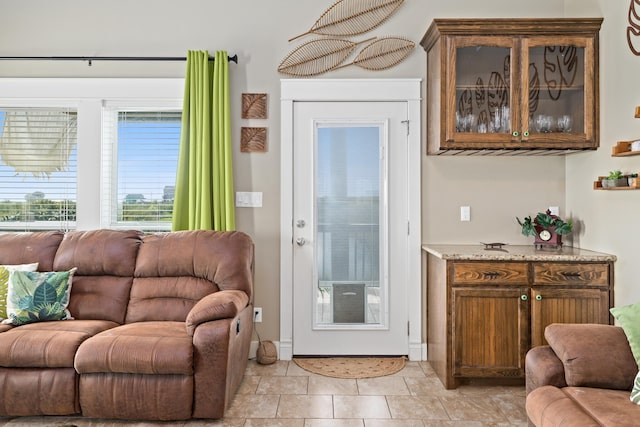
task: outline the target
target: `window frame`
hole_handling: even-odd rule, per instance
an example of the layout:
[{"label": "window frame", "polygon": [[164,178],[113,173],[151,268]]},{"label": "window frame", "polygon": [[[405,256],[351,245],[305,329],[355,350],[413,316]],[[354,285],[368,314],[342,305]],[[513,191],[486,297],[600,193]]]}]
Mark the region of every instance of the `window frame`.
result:
[{"label": "window frame", "polygon": [[[102,185],[106,167],[104,163],[102,143],[103,131],[103,112],[105,103],[118,103],[122,105],[133,103],[153,105],[182,105],[184,86],[184,78],[0,78],[0,105],[8,107],[40,107],[53,106],[72,107],[77,110],[77,174],[76,219],[75,229],[82,230],[104,228],[112,228],[109,219],[102,216],[103,208],[104,192],[108,190]],[[132,224],[125,228],[133,228]]]}]

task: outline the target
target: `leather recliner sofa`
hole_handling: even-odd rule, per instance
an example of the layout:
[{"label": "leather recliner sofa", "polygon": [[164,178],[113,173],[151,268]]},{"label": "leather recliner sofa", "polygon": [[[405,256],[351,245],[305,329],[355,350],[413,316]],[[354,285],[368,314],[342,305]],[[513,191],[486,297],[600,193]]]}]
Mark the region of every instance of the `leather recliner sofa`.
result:
[{"label": "leather recliner sofa", "polygon": [[595,324],[551,324],[545,328],[545,337],[549,345],[535,347],[528,351],[525,361],[526,375],[526,409],[530,424],[539,427],[561,426],[566,427],[623,427],[640,425],[640,406],[630,401],[630,395],[638,367],[623,329],[619,326]]},{"label": "leather recliner sofa", "polygon": [[242,232],[185,231],[144,235],[138,231],[93,230],[89,231],[12,233],[0,233],[0,265],[39,262],[38,271],[66,271],[75,267],[68,309],[74,319],[32,323],[19,326],[0,325],[0,416],[68,415],[75,414],[96,418],[151,420],[183,420],[193,418],[221,418],[242,380],[247,363],[252,330],[254,246],[251,238]]}]

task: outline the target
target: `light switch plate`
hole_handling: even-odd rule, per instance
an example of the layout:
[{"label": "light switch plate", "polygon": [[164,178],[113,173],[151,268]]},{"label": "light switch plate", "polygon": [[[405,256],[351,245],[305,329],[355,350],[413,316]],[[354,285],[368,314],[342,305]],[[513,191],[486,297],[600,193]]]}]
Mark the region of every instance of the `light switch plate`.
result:
[{"label": "light switch plate", "polygon": [[262,192],[236,192],[236,207],[262,207]]}]

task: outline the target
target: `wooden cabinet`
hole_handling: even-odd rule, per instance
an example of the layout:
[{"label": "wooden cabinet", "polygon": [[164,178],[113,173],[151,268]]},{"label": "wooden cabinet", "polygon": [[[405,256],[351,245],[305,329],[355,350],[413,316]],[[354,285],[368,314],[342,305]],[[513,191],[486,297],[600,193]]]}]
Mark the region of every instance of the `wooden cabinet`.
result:
[{"label": "wooden cabinet", "polygon": [[595,262],[495,261],[448,261],[429,253],[427,257],[427,350],[428,358],[446,388],[455,388],[461,379],[480,378],[525,378],[524,361],[526,353],[531,347],[546,344],[543,328],[552,323],[610,323],[609,308],[612,301],[613,266],[611,261]]},{"label": "wooden cabinet", "polygon": [[435,19],[421,42],[427,53],[427,150],[429,154],[459,154],[461,150],[470,153],[487,150],[527,150],[531,153],[574,150],[597,149],[599,142],[598,53],[601,19]]}]

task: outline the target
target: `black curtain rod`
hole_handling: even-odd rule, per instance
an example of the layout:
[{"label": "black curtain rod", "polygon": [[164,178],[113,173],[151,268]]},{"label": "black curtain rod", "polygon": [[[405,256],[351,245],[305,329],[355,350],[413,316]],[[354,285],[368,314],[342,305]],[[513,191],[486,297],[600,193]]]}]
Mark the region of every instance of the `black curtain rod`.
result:
[{"label": "black curtain rod", "polygon": [[[24,57],[10,56],[0,57],[0,60],[41,60],[64,61],[87,61],[89,66],[91,66],[93,61],[186,61],[187,57],[130,57],[108,56],[48,56],[50,57],[42,56],[28,56]],[[238,63],[238,55],[237,54],[228,57],[228,61]],[[210,61],[216,58],[210,57]]]}]

